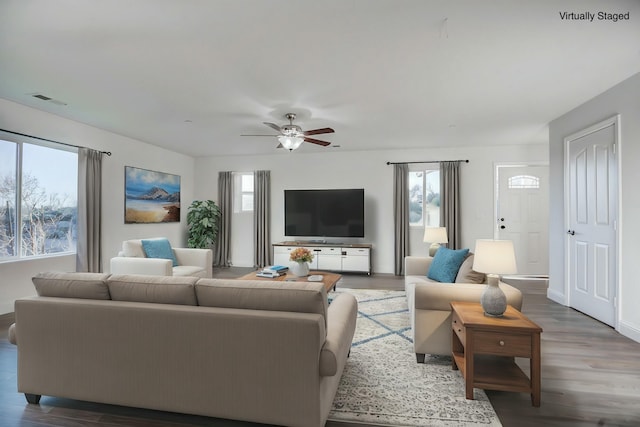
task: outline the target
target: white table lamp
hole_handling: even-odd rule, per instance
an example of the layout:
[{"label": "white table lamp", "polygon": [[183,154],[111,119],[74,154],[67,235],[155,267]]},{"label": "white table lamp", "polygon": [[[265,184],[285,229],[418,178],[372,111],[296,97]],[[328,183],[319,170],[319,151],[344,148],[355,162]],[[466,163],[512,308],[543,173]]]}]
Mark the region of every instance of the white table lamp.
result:
[{"label": "white table lamp", "polygon": [[499,287],[500,275],[517,273],[517,269],[513,242],[509,240],[500,240],[478,239],[476,243],[474,254],[473,270],[487,274],[488,284],[481,297],[481,304],[486,316],[498,317],[502,316],[507,306],[505,293]]},{"label": "white table lamp", "polygon": [[425,242],[432,243],[429,249],[429,256],[433,257],[440,246],[441,243],[448,243],[448,238],[446,230],[446,227],[425,227],[425,229],[423,241]]}]

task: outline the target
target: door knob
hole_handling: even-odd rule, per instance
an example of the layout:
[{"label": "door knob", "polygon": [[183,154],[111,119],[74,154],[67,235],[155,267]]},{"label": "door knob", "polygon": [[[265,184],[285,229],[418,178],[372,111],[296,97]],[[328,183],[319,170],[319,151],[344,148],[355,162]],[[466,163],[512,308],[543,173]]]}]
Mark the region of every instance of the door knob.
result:
[{"label": "door knob", "polygon": [[574,234],[575,236],[575,231],[573,230],[568,230],[567,233],[568,234],[573,236]]}]

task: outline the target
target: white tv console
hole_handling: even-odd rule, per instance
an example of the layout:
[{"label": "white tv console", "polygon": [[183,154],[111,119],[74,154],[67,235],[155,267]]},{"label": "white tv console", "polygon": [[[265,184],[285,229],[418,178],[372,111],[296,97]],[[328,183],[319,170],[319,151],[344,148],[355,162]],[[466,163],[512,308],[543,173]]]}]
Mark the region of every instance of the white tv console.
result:
[{"label": "white tv console", "polygon": [[311,241],[286,241],[272,244],[274,265],[283,265],[288,266],[291,262],[289,258],[290,252],[297,247],[304,247],[310,250],[314,254],[314,258],[310,265],[311,270],[325,270],[337,272],[359,272],[371,274],[371,244],[356,244],[322,243]]}]

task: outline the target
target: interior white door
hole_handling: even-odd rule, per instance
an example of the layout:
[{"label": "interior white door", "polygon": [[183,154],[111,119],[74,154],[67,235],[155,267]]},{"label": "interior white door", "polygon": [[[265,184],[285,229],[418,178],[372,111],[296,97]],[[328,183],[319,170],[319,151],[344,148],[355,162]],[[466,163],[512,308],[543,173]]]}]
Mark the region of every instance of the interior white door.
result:
[{"label": "interior white door", "polygon": [[537,276],[548,276],[548,270],[548,174],[548,165],[497,165],[498,192],[497,199],[497,239],[513,240],[517,264],[518,274]]},{"label": "interior white door", "polygon": [[615,303],[617,284],[617,197],[618,193],[616,152],[617,122],[613,120],[567,139],[567,158],[569,211],[568,215],[567,248],[569,296],[569,305],[611,326],[616,326]]}]

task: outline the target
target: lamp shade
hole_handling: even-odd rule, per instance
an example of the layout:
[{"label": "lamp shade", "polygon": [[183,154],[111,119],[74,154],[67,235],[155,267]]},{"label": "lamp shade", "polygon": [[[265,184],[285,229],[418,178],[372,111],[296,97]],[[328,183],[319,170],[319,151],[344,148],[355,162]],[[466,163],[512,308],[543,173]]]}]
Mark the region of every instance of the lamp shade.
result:
[{"label": "lamp shade", "polygon": [[423,241],[433,243],[448,243],[448,238],[446,230],[446,227],[425,227],[425,229]]},{"label": "lamp shade", "polygon": [[304,137],[296,136],[290,136],[282,135],[278,137],[279,142],[281,143],[283,147],[289,150],[294,150],[298,148],[304,140]]},{"label": "lamp shade", "polygon": [[501,240],[479,239],[476,243],[474,254],[473,270],[483,273],[494,274],[512,274],[517,272],[515,253],[512,240]]}]

